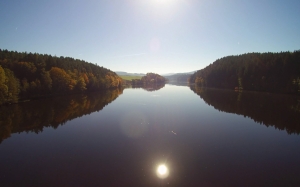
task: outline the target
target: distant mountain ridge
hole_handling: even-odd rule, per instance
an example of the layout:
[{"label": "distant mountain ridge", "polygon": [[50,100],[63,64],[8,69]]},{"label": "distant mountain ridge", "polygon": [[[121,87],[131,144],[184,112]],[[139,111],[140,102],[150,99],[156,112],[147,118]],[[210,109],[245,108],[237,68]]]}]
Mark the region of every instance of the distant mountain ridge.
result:
[{"label": "distant mountain ridge", "polygon": [[168,79],[169,82],[188,82],[191,75],[195,73],[197,71],[193,71],[191,72],[181,73],[177,73],[165,75],[162,75],[167,79]]},{"label": "distant mountain ridge", "polygon": [[[197,71],[191,71],[193,72],[177,73],[170,73],[160,75],[162,76],[168,80],[168,82],[176,82],[187,83],[189,80],[190,76],[196,72]],[[146,75],[147,74],[139,73],[130,73],[122,71],[115,71],[116,74],[120,76],[141,76],[141,77]]]},{"label": "distant mountain ridge", "polygon": [[115,71],[116,74],[120,76],[122,75],[133,76],[144,76],[147,74],[139,73],[131,73],[120,71]]},{"label": "distant mountain ridge", "polygon": [[179,74],[181,75],[184,74],[192,74],[196,72],[196,70],[191,72],[175,73],[171,73],[163,74],[161,75],[165,77]]},{"label": "distant mountain ridge", "polygon": [[[122,75],[135,76],[144,76],[147,74],[141,73],[130,73],[122,71],[116,71],[114,72],[118,75]],[[171,76],[179,74],[178,75],[188,74],[192,74],[196,72],[197,71],[191,71],[193,72],[178,73],[170,73],[162,74],[160,75],[166,77]]]}]

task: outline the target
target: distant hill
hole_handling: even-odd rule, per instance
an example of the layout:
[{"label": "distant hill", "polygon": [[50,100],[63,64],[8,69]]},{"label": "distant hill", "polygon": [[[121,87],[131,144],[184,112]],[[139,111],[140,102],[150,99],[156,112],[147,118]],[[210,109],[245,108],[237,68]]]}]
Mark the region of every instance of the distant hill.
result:
[{"label": "distant hill", "polygon": [[[147,74],[141,73],[130,73],[122,71],[115,71],[116,74],[120,76],[124,75],[131,76],[144,76]],[[176,73],[171,73],[161,74],[161,76],[166,77],[178,74],[192,74],[196,72],[197,71],[192,71],[192,72]]]},{"label": "distant hill", "polygon": [[[197,71],[191,71],[193,72],[177,73],[170,73],[160,75],[162,76],[167,79],[168,79],[168,82],[188,82],[189,77],[194,73]],[[141,77],[146,75],[147,74],[139,73],[131,73],[120,71],[115,71],[116,74],[122,77],[122,78],[127,80],[128,79],[123,76],[130,76],[129,78],[131,81],[132,77],[136,77],[140,76]]]},{"label": "distant hill", "polygon": [[192,74],[196,72],[197,71],[193,71],[191,72],[177,73],[169,73],[163,74],[161,75],[165,77],[174,75],[179,74]]},{"label": "distant hill", "polygon": [[170,76],[175,74],[177,73],[166,73],[168,74],[163,74],[161,75],[165,77],[166,76]]},{"label": "distant hill", "polygon": [[115,71],[116,74],[120,76],[124,75],[129,76],[144,76],[147,74],[139,73],[131,73],[120,71]]},{"label": "distant hill", "polygon": [[192,71],[194,72],[178,73],[177,73],[169,75],[164,75],[165,78],[168,79],[168,82],[188,82],[191,75],[197,71]]}]

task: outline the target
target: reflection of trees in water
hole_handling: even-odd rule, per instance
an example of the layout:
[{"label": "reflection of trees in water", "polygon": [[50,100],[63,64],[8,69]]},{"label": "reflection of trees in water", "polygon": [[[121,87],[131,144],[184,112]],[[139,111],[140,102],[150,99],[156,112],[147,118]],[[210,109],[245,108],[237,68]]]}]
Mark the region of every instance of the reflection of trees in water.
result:
[{"label": "reflection of trees in water", "polygon": [[265,93],[251,92],[236,92],[228,90],[210,89],[203,88],[192,86],[191,89],[205,101],[208,105],[212,105],[216,109],[226,112],[233,113],[246,116],[251,118],[256,122],[263,124],[267,126],[274,126],[276,129],[285,130],[290,134],[295,133],[300,135],[300,100],[299,96],[286,95]]},{"label": "reflection of trees in water", "polygon": [[156,91],[164,87],[165,86],[164,82],[163,84],[150,84],[136,85],[132,85],[132,88],[141,88],[145,90],[150,92],[152,91]]},{"label": "reflection of trees in water", "polygon": [[189,83],[187,82],[169,82],[166,84],[177,86],[189,86]]},{"label": "reflection of trees in water", "polygon": [[0,142],[5,139],[9,137],[11,133],[32,132],[38,133],[43,131],[43,127],[51,127],[56,128],[60,125],[62,125],[68,121],[78,117],[102,110],[105,106],[117,98],[122,93],[123,89],[115,89],[102,92],[96,92],[88,94],[76,95],[72,95],[57,97],[41,100],[36,100],[28,102],[6,106],[0,106]]}]

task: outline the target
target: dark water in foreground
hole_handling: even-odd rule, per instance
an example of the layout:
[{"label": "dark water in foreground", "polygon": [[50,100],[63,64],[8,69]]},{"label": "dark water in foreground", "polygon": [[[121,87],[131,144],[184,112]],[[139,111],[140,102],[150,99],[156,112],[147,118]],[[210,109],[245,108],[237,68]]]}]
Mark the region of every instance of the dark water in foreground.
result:
[{"label": "dark water in foreground", "polygon": [[[151,89],[134,89],[116,90],[103,93],[69,96],[29,102],[0,108],[0,186],[152,186],[286,186],[300,186],[300,117],[300,98],[282,95],[214,90],[167,85],[159,90]],[[168,167],[169,173],[167,178],[161,179],[157,176],[156,171],[158,165],[163,163]]]}]

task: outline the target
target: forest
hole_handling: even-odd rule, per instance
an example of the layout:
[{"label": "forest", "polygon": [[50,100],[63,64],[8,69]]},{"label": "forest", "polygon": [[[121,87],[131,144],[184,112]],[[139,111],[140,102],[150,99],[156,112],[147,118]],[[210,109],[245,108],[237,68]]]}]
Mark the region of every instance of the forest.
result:
[{"label": "forest", "polygon": [[106,68],[81,60],[68,57],[58,57],[45,54],[30,53],[4,50],[0,49],[0,105],[6,103],[16,103],[20,100],[24,100],[41,97],[52,95],[61,95],[75,93],[79,93],[103,90],[119,87],[122,85],[122,79],[117,74]]},{"label": "forest", "polygon": [[191,76],[189,82],[197,84],[198,86],[216,88],[226,89],[245,90],[258,91],[280,93],[300,94],[300,49],[293,52],[267,53],[250,53],[234,56],[227,56],[217,60],[203,69],[199,70]]}]

